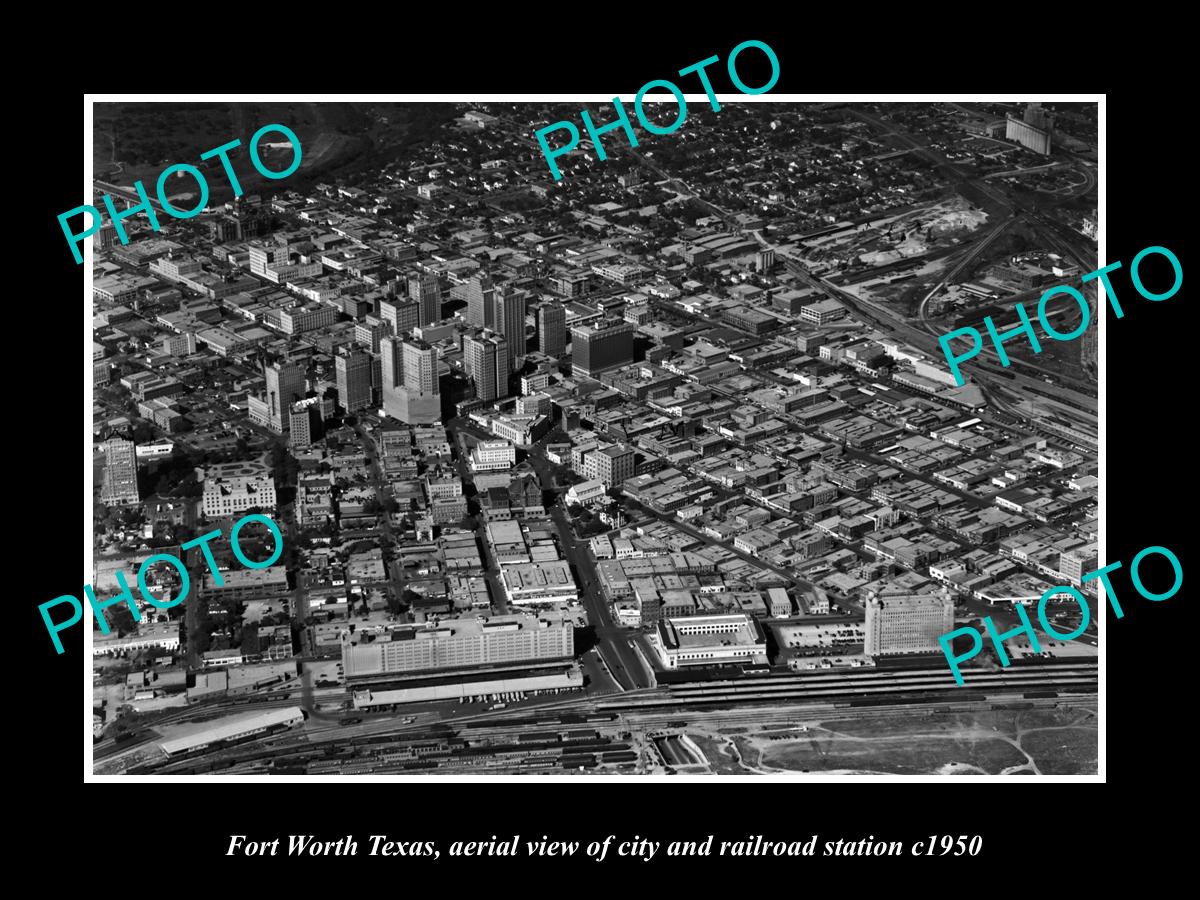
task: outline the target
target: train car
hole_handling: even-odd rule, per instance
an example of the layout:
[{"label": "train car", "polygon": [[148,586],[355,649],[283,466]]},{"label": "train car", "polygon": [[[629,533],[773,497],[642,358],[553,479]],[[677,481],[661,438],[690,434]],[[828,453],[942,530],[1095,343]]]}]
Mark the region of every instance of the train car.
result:
[{"label": "train car", "polygon": [[559,765],[564,768],[595,768],[598,764],[594,755],[588,754],[584,755],[565,755],[559,759]]},{"label": "train car", "polygon": [[593,729],[576,729],[564,733],[561,737],[563,742],[593,741],[599,738],[599,733]]}]

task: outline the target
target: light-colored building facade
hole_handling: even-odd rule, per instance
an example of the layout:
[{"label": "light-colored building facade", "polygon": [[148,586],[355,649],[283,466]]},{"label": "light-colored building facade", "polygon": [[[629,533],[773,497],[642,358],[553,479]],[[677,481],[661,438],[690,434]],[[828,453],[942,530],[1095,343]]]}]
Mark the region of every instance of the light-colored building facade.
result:
[{"label": "light-colored building facade", "polygon": [[438,321],[441,317],[442,301],[442,293],[438,276],[431,272],[423,272],[410,276],[408,280],[408,294],[419,306],[419,325],[428,325]]},{"label": "light-colored building facade", "polygon": [[101,491],[101,501],[107,505],[121,505],[136,504],[140,501],[137,485],[137,465],[136,446],[134,442],[118,437],[111,437],[103,443],[105,459],[104,481]]},{"label": "light-colored building facade", "polygon": [[509,396],[508,382],[510,369],[508,345],[503,336],[484,331],[480,336],[467,336],[463,338],[464,364],[466,373],[474,382],[476,396],[480,401],[489,402]]},{"label": "light-colored building facade", "polygon": [[204,469],[202,477],[204,483],[202,508],[205,515],[211,518],[234,515],[256,507],[266,511],[274,509],[276,502],[276,490],[273,475],[269,466],[265,462],[244,461],[215,464]]},{"label": "light-colored building facade", "polygon": [[569,621],[540,619],[530,613],[485,618],[479,617],[444,621],[432,627],[399,629],[382,636],[345,633],[342,638],[342,658],[345,678],[464,668],[488,665],[514,664],[568,658],[574,654],[573,627]]},{"label": "light-colored building facade", "polygon": [[746,614],[731,614],[663,619],[648,639],[664,667],[672,670],[692,666],[709,666],[734,663],[751,664],[763,664],[767,662],[766,641],[754,620]]},{"label": "light-colored building facade", "polygon": [[472,471],[491,471],[509,469],[515,464],[515,447],[507,441],[483,441],[476,445],[471,452],[470,464]]},{"label": "light-colored building facade", "polygon": [[869,599],[866,605],[866,630],[865,653],[869,656],[878,656],[940,652],[939,636],[954,630],[954,605],[948,590],[930,594],[913,594],[886,591]]},{"label": "light-colored building facade", "polygon": [[304,366],[285,360],[273,364],[265,369],[267,426],[281,434],[289,427],[289,411],[293,403],[304,398],[306,391],[306,375]]}]

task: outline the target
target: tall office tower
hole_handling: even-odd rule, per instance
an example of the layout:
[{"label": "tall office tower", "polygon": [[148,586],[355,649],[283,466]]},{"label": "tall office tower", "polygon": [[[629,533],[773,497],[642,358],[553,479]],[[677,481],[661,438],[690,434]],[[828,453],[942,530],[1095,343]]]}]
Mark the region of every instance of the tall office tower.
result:
[{"label": "tall office tower", "polygon": [[605,319],[572,327],[572,362],[573,374],[589,377],[604,371],[631,363],[633,359],[633,335],[636,329],[632,323],[614,319]]},{"label": "tall office tower", "polygon": [[385,335],[380,340],[380,366],[382,406],[388,415],[396,416],[399,408],[398,390],[403,387],[403,338]]},{"label": "tall office tower", "polygon": [[381,366],[383,407],[386,414],[409,424],[433,424],[441,419],[441,405],[438,357],[434,348],[419,339],[391,337],[385,336],[381,341]]},{"label": "tall office tower", "polygon": [[421,272],[410,276],[408,280],[408,291],[410,298],[418,303],[420,308],[418,324],[423,325],[431,324],[440,320],[442,307],[442,294],[438,276],[434,273]]},{"label": "tall office tower", "polygon": [[379,354],[379,343],[381,336],[386,333],[386,326],[374,316],[368,315],[364,321],[355,323],[355,341],[363,345],[370,353]]},{"label": "tall office tower", "polygon": [[566,311],[563,305],[555,301],[542,303],[537,312],[538,349],[543,353],[554,358],[559,358],[565,354],[566,346]]},{"label": "tall office tower", "polygon": [[866,606],[866,630],[865,653],[869,656],[940,652],[939,636],[954,630],[954,604],[947,590],[938,593],[914,595],[901,590],[886,588],[869,600]]},{"label": "tall office tower", "polygon": [[517,289],[506,289],[495,298],[497,328],[507,343],[510,371],[519,366],[521,357],[525,355],[527,348],[525,324],[527,301],[528,295],[526,291]]},{"label": "tall office tower", "polygon": [[321,413],[322,407],[321,398],[313,397],[294,403],[289,409],[290,430],[289,435],[289,445],[296,449],[304,449],[310,447],[314,441],[321,437],[323,420]]},{"label": "tall office tower", "polygon": [[336,380],[339,404],[345,413],[352,413],[370,407],[372,398],[371,381],[372,360],[370,355],[364,350],[356,346],[340,348],[335,359]]},{"label": "tall office tower", "polygon": [[283,433],[288,427],[288,410],[291,404],[304,397],[306,390],[305,366],[285,360],[273,364],[266,368],[268,426],[278,433]]},{"label": "tall office tower", "polygon": [[104,442],[105,464],[104,480],[101,492],[101,501],[108,505],[118,505],[137,504],[140,500],[137,485],[136,446],[134,442],[118,437],[112,437]]},{"label": "tall office tower", "polygon": [[474,380],[476,397],[480,400],[487,402],[508,396],[508,382],[509,368],[507,344],[503,337],[486,330],[479,336],[465,336],[463,342],[465,367],[467,375]]},{"label": "tall office tower", "polygon": [[495,289],[490,274],[482,273],[474,276],[468,281],[465,287],[465,291],[467,302],[467,321],[474,326],[492,328],[495,323]]},{"label": "tall office tower", "polygon": [[409,424],[432,424],[441,420],[441,401],[439,383],[439,364],[436,349],[420,339],[408,339],[403,342],[403,381],[402,394],[404,406],[403,413],[399,418]]},{"label": "tall office tower", "polygon": [[95,235],[94,240],[94,245],[97,250],[107,250],[114,246],[116,242],[115,233],[115,227],[110,223],[105,223]]},{"label": "tall office tower", "polygon": [[420,305],[415,300],[404,298],[388,298],[380,301],[380,317],[393,335],[400,335],[409,332],[420,324]]},{"label": "tall office tower", "polygon": [[403,383],[406,388],[424,394],[439,394],[437,351],[423,340],[413,338],[403,341]]}]

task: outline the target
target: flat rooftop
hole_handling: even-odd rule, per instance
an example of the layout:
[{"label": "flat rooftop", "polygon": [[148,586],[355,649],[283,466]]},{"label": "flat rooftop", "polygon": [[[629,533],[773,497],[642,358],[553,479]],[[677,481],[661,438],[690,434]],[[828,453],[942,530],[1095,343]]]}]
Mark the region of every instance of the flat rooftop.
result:
[{"label": "flat rooftop", "polygon": [[375,641],[361,642],[364,632],[356,632],[351,638],[352,643],[367,646],[374,642],[385,642],[403,640],[429,640],[452,637],[459,638],[505,632],[545,628],[561,627],[564,623],[561,616],[537,616],[529,614],[512,614],[486,617],[478,616],[440,620],[436,625],[412,627],[402,626],[392,631],[373,636]]},{"label": "flat rooftop", "polygon": [[667,619],[662,630],[669,646],[683,650],[711,647],[751,646],[765,642],[752,619],[743,613],[733,615],[699,616]]}]

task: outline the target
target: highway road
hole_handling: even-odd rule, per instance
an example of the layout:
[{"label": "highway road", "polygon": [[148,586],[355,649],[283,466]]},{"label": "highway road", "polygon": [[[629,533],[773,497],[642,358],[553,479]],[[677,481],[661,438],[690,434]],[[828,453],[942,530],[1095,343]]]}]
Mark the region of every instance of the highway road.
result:
[{"label": "highway road", "polygon": [[[135,205],[140,203],[141,199],[135,191],[103,181],[94,179],[93,185],[102,189],[110,195],[126,200]],[[151,192],[147,191],[147,196],[156,213],[161,213],[164,217],[169,215],[160,203]]]}]

